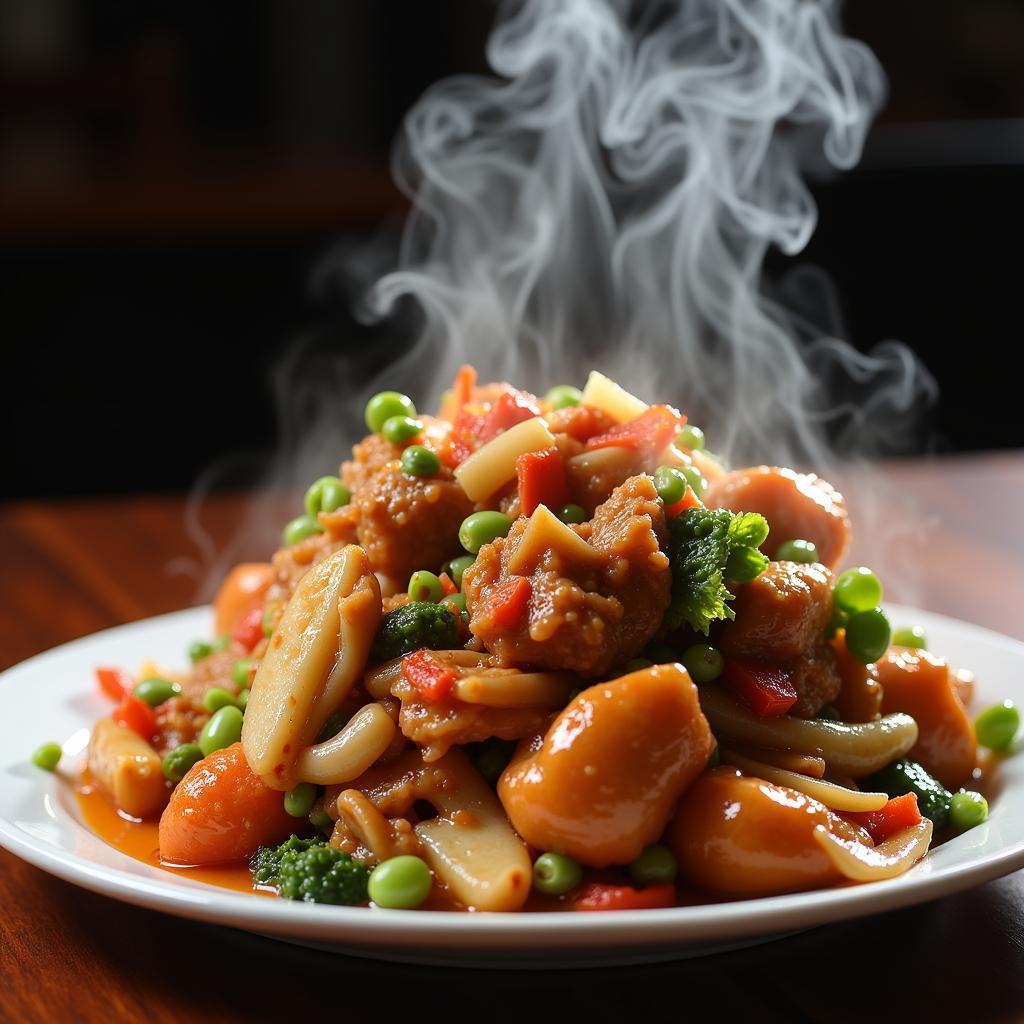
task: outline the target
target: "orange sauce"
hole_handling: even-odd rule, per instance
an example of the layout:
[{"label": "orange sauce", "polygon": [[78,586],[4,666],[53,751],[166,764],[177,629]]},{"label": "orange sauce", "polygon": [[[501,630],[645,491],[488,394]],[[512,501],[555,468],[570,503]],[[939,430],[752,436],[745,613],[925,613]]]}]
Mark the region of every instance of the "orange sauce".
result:
[{"label": "orange sauce", "polygon": [[254,887],[251,874],[245,861],[221,865],[184,867],[162,862],[159,858],[157,821],[131,818],[118,810],[107,795],[84,774],[81,782],[74,791],[83,819],[90,829],[112,847],[141,862],[193,880],[232,890],[276,898],[275,892]]}]

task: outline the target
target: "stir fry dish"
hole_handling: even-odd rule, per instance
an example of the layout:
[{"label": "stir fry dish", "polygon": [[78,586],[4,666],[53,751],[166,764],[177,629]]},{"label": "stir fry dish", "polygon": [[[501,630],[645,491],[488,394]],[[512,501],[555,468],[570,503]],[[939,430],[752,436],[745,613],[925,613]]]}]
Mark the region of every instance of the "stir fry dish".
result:
[{"label": "stir fry dish", "polygon": [[[582,391],[562,384],[540,398],[504,383],[481,384],[469,366],[461,369],[435,416],[421,415],[407,395],[382,391],[366,406],[367,435],[334,475],[315,480],[270,562],[239,565],[226,578],[215,601],[215,639],[193,643],[187,673],[146,664],[136,673],[100,666],[97,681],[115,708],[95,724],[88,751],[87,782],[127,818],[155,824],[160,862],[170,870],[243,863],[249,888],[314,903],[481,911],[641,909],[778,894],[900,876],[924,856],[932,844],[985,821],[989,807],[978,791],[978,746],[1008,750],[1020,721],[1009,701],[969,719],[972,676],[928,651],[920,628],[889,629],[879,579],[866,566],[841,569],[852,531],[844,498],[820,477],[770,465],[728,470],[705,449],[704,433],[670,405],[648,405],[595,371]],[[50,743],[37,751],[36,764],[52,770],[61,752]]]}]

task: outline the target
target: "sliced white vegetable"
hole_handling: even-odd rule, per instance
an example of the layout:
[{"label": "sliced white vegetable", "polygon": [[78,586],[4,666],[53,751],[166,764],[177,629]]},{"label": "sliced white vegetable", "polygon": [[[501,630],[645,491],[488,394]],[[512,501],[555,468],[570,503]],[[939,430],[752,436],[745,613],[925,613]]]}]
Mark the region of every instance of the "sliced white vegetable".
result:
[{"label": "sliced white vegetable", "polygon": [[510,428],[487,443],[467,458],[455,471],[455,477],[471,501],[482,501],[495,493],[516,476],[516,460],[519,455],[547,449],[554,445],[555,439],[542,418],[534,417]]},{"label": "sliced white vegetable", "polygon": [[620,423],[635,419],[647,410],[648,404],[630,393],[608,377],[596,371],[591,371],[582,394],[581,403],[603,410]]},{"label": "sliced white vegetable", "polygon": [[861,842],[841,838],[819,825],[812,835],[836,867],[846,878],[860,882],[876,881],[894,877],[904,873],[925,855],[929,847],[933,830],[932,822],[924,817],[921,822],[899,832],[875,847],[871,847]]}]

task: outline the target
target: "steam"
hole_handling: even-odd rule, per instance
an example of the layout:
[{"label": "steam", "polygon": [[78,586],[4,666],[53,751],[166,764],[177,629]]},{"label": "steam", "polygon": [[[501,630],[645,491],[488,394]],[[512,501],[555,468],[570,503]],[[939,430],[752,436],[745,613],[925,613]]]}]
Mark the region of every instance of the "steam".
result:
[{"label": "steam", "polygon": [[[294,350],[278,380],[285,437],[271,478],[294,488],[335,469],[359,431],[364,398],[381,387],[401,389],[429,411],[461,362],[473,362],[484,379],[506,379],[541,393],[554,383],[582,384],[590,367],[602,370],[648,401],[671,402],[705,429],[711,447],[734,464],[769,463],[825,467],[839,455],[877,455],[907,444],[916,411],[934,395],[934,384],[905,347],[888,341],[864,357],[842,341],[834,298],[821,276],[802,268],[780,283],[765,280],[764,263],[771,248],[791,256],[803,250],[816,225],[816,209],[801,172],[850,168],[859,159],[868,127],[884,96],[885,78],[867,47],[842,35],[831,0],[519,0],[502,4],[486,52],[495,77],[456,77],[431,86],[408,115],[392,159],[395,179],[412,200],[392,269],[379,276],[380,249],[356,256],[349,250],[320,269],[320,287],[362,274],[358,312],[367,323],[384,323],[402,313],[409,341],[395,361],[384,350],[324,361]],[[281,520],[259,538],[267,516],[254,509],[243,547],[273,546]],[[224,564],[240,554],[238,543],[221,557]],[[352,381],[370,379],[361,394]]]}]

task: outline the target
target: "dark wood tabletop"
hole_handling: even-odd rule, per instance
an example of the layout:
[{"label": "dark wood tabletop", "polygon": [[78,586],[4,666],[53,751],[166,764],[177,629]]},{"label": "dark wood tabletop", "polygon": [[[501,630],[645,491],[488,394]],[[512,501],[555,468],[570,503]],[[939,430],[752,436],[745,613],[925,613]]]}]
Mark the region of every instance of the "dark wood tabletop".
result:
[{"label": "dark wood tabletop", "polygon": [[[735,952],[646,967],[555,972],[507,972],[403,966],[315,952],[231,929],[200,924],[121,904],[62,882],[0,850],[0,1023],[32,1022],[389,1020],[406,1011],[454,1020],[543,1019],[570,1011],[576,1019],[674,1019],[730,1021],[1000,1020],[1024,1019],[1024,872],[919,907],[823,928]],[[283,517],[281,499],[219,496],[195,503],[176,496],[13,504],[0,508],[0,668],[92,631],[204,601],[226,558],[266,556]],[[838,473],[861,531],[853,557],[879,570],[891,596],[1024,638],[1024,538],[1019,521],[1024,502],[1024,453],[950,458]]]}]

